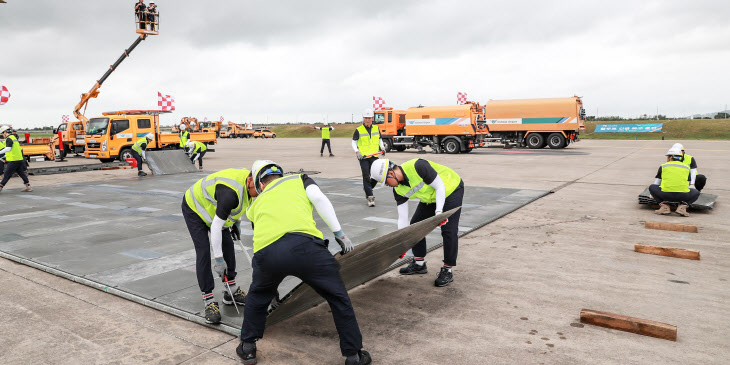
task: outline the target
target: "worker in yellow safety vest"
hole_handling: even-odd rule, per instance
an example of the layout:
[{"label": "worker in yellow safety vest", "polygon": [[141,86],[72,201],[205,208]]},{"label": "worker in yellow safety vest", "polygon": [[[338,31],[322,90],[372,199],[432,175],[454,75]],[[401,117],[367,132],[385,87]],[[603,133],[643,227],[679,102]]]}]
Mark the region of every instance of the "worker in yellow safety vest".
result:
[{"label": "worker in yellow safety vest", "polygon": [[180,144],[180,148],[184,149],[187,144],[187,143],[190,138],[190,134],[186,129],[186,125],[181,123],[180,128],[179,134]]},{"label": "worker in yellow safety vest", "polygon": [[683,157],[681,148],[676,145],[669,149],[666,155],[666,162],[660,166],[654,182],[649,188],[650,194],[661,207],[654,213],[666,215],[671,214],[671,210],[668,202],[678,203],[676,212],[685,217],[689,216],[687,210],[691,204],[695,202],[700,196],[700,192],[695,188],[690,186],[690,165],[682,162]]},{"label": "worker in yellow safety vest", "polygon": [[[453,170],[445,166],[423,159],[412,159],[399,166],[387,159],[381,159],[373,163],[371,171],[371,177],[378,182],[379,187],[386,185],[394,188],[393,192],[397,205],[399,229],[452,209],[462,206],[464,191],[464,184],[460,176]],[[435,280],[435,285],[441,287],[449,285],[453,280],[453,266],[455,266],[458,252],[458,227],[461,210],[459,209],[446,220],[440,224],[443,241],[444,258],[442,267],[438,276]],[[412,248],[414,259],[407,267],[399,269],[402,275],[424,274],[428,272],[425,260],[427,249],[425,237]],[[412,218],[408,220],[409,210],[408,199],[419,199],[420,201]]]},{"label": "worker in yellow safety vest", "polygon": [[7,125],[0,128],[0,130],[5,146],[0,151],[0,155],[3,155],[7,162],[2,179],[0,182],[0,192],[4,188],[10,178],[17,173],[23,181],[26,187],[21,191],[28,192],[32,191],[29,180],[26,174],[26,163],[21,146],[16,136],[12,134],[10,129]]},{"label": "worker in yellow safety vest", "polygon": [[202,170],[203,166],[202,162],[207,150],[207,146],[202,142],[189,140],[187,144],[188,151],[186,152],[190,158],[191,163],[195,164],[195,161],[198,161],[199,169]]},{"label": "worker in yellow safety vest", "polygon": [[685,153],[684,146],[680,143],[676,143],[672,146],[680,149],[682,153],[682,158],[681,162],[686,165],[690,167],[690,187],[696,189],[701,192],[705,185],[707,180],[706,176],[702,174],[698,174],[697,168],[697,159],[693,156]]},{"label": "worker in yellow safety vest", "polygon": [[328,122],[324,122],[323,127],[312,126],[311,128],[318,130],[321,130],[321,135],[322,141],[320,151],[320,157],[323,157],[323,151],[326,144],[329,152],[329,157],[334,157],[334,154],[332,153],[330,141],[330,132],[334,130],[334,128]]},{"label": "worker in yellow safety vest", "polygon": [[247,180],[251,180],[251,172],[246,169],[230,168],[209,175],[199,180],[185,192],[182,204],[182,214],[194,244],[196,255],[196,272],[198,284],[202,294],[205,307],[204,314],[207,323],[218,324],[221,320],[220,308],[213,295],[215,284],[211,269],[211,249],[212,247],[214,263],[213,268],[227,287],[223,291],[223,304],[245,305],[245,291],[236,284],[236,260],[233,240],[240,240],[240,224],[241,218],[252,201],[252,196],[247,186]]},{"label": "worker in yellow safety vest", "polygon": [[142,163],[146,161],[146,150],[148,146],[154,139],[154,133],[147,133],[144,137],[139,139],[132,147],[131,153],[133,157],[137,162],[138,172],[138,176],[146,176],[147,174],[142,169]]},{"label": "worker in yellow safety vest", "polygon": [[281,166],[271,160],[255,161],[252,169],[253,179],[247,181],[250,193],[257,199],[247,208],[246,216],[253,224],[253,239],[252,282],[247,296],[241,333],[241,341],[236,351],[246,364],[256,364],[256,341],[263,337],[268,307],[277,296],[277,288],[286,276],[295,276],[311,287],[328,302],[340,340],[341,354],[346,357],[346,364],[357,365],[371,364],[371,358],[367,351],[362,350],[362,337],[350,299],[339,273],[339,264],[328,249],[328,242],[317,228],[313,216],[313,207],[333,233],[335,239],[340,246],[342,255],[353,250],[353,244],[343,231],[331,203],[311,178],[304,174],[284,176]]},{"label": "worker in yellow safety vest", "polygon": [[378,155],[385,155],[385,149],[378,128],[373,126],[373,120],[374,114],[373,110],[368,108],[363,113],[363,124],[356,129],[353,135],[352,142],[352,146],[360,165],[363,181],[363,186],[367,201],[368,207],[375,207],[375,200],[373,188],[377,182],[370,178],[370,172],[373,162],[378,160]]}]

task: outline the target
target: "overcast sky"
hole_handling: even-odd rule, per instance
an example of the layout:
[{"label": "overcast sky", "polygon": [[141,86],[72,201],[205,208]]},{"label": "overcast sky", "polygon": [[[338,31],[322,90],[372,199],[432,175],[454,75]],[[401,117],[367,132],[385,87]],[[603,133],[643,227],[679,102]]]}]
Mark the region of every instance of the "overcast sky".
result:
[{"label": "overcast sky", "polygon": [[[175,96],[177,111],[162,118],[165,125],[185,116],[246,122],[341,122],[361,119],[362,109],[372,106],[372,96],[382,96],[388,105],[400,109],[421,105],[453,105],[458,91],[467,92],[470,100],[509,99],[582,96],[588,114],[633,116],[656,113],[679,116],[718,111],[730,102],[730,1],[570,1],[403,0],[335,1],[248,1],[160,0],[161,32],[141,43],[103,85],[99,97],[90,101],[85,116],[92,117],[109,110],[157,108],[157,91]],[[59,124],[62,114],[70,114],[79,99],[136,38],[133,13],[134,0],[10,0],[0,6],[0,81],[12,94],[10,101],[0,107],[0,122],[25,127]]]}]

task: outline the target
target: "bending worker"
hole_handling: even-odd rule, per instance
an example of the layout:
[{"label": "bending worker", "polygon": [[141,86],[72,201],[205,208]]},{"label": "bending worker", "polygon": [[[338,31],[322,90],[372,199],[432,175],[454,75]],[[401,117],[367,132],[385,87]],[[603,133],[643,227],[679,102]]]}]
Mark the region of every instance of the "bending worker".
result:
[{"label": "bending worker", "polygon": [[372,126],[374,114],[372,109],[367,108],[363,114],[363,124],[357,128],[353,135],[352,147],[355,152],[360,164],[363,181],[363,186],[367,201],[368,207],[375,207],[375,198],[373,192],[373,188],[378,181],[371,179],[370,174],[372,163],[378,160],[378,154],[384,155],[385,151],[378,128]]},{"label": "bending worker", "polygon": [[138,172],[138,176],[144,176],[148,175],[142,170],[142,162],[145,161],[146,163],[146,149],[149,143],[151,143],[154,139],[154,134],[148,132],[144,138],[140,138],[132,147],[131,153],[137,162]]},{"label": "bending worker", "polygon": [[188,149],[187,153],[190,157],[191,162],[194,164],[197,159],[199,165],[199,169],[202,170],[203,168],[202,161],[205,154],[207,150],[207,146],[203,143],[198,141],[193,141],[191,140],[187,142]]},{"label": "bending worker", "polygon": [[[462,206],[464,191],[464,183],[458,174],[449,168],[424,159],[412,159],[399,166],[386,159],[382,159],[373,163],[371,174],[372,178],[378,182],[379,186],[387,185],[394,188],[393,192],[397,204],[398,218],[398,229],[431,217],[437,214]],[[453,280],[452,268],[456,265],[458,250],[458,227],[461,210],[458,210],[445,221],[440,224],[443,241],[444,259],[444,264],[435,282],[436,286],[441,287],[449,285]],[[424,274],[428,272],[425,260],[427,250],[425,237],[413,247],[414,260],[406,267],[399,270],[402,275]],[[409,223],[408,218],[409,212],[408,199],[419,199],[420,201],[414,214]]]},{"label": "bending worker", "polygon": [[683,145],[679,143],[675,143],[672,148],[677,148],[681,150],[682,156],[681,162],[686,165],[690,167],[690,188],[694,188],[701,192],[706,184],[706,176],[701,174],[697,174],[697,163],[696,158],[688,154],[686,154]]},{"label": "bending worker", "polygon": [[667,153],[667,162],[661,165],[656,176],[655,183],[649,187],[650,195],[660,204],[660,208],[654,212],[657,214],[671,214],[671,210],[667,201],[680,203],[676,210],[677,213],[685,217],[690,216],[686,209],[699,198],[700,192],[696,189],[690,187],[690,167],[686,164],[682,162],[682,152],[680,147],[674,146]]},{"label": "bending worker", "polygon": [[312,126],[313,129],[322,130],[322,142],[320,152],[320,157],[323,157],[323,151],[326,143],[329,153],[329,157],[335,157],[332,153],[330,141],[330,132],[334,130],[334,127],[330,126],[328,122],[325,122],[323,127]]},{"label": "bending worker", "polygon": [[277,288],[286,276],[295,276],[311,287],[328,302],[339,335],[341,352],[346,358],[345,365],[362,365],[371,364],[371,358],[367,351],[362,350],[362,337],[350,299],[340,276],[338,263],[328,249],[328,242],[317,228],[313,219],[313,206],[331,230],[341,248],[341,253],[345,254],[353,249],[353,244],[343,232],[331,203],[311,178],[303,174],[283,177],[282,168],[272,161],[260,160],[253,164],[253,179],[246,179],[250,195],[258,198],[247,209],[246,215],[253,225],[253,237],[254,255],[252,261],[252,279],[244,310],[244,319],[241,331],[241,342],[236,351],[246,364],[256,364],[256,341],[263,337],[268,307],[277,294]]},{"label": "bending worker", "polygon": [[240,218],[253,199],[246,188],[246,179],[250,179],[251,173],[246,169],[231,168],[217,172],[199,180],[186,191],[182,204],[182,212],[196,251],[196,272],[198,284],[202,294],[205,307],[204,313],[207,323],[218,324],[221,320],[220,308],[213,295],[215,283],[211,270],[211,246],[215,262],[214,269],[224,283],[228,286],[223,292],[223,304],[244,305],[246,293],[236,284],[236,262],[233,239],[240,240]]},{"label": "bending worker", "polygon": [[4,175],[0,183],[0,192],[3,189],[11,177],[16,173],[23,181],[25,188],[20,191],[27,192],[31,192],[32,190],[29,180],[26,174],[26,164],[22,149],[16,135],[12,135],[9,126],[4,126],[0,128],[0,133],[2,133],[2,138],[5,139],[5,147],[0,151],[0,155],[4,154],[7,162],[5,165]]},{"label": "bending worker", "polygon": [[181,124],[180,127],[179,135],[180,143],[180,148],[184,149],[188,142],[190,138],[190,134],[189,133],[186,129],[187,128],[185,124]]}]

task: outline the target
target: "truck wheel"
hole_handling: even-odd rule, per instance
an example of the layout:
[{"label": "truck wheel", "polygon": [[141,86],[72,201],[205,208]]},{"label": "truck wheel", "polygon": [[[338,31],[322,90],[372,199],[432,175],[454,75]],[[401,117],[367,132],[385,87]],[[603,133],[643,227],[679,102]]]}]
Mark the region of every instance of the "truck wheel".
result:
[{"label": "truck wheel", "polygon": [[393,146],[392,144],[392,140],[388,139],[384,139],[382,140],[385,152],[387,153],[391,152]]},{"label": "truck wheel", "polygon": [[551,133],[548,137],[548,141],[547,141],[549,148],[553,149],[557,149],[564,148],[565,146],[565,137],[561,134],[563,133]]},{"label": "truck wheel", "polygon": [[103,158],[99,159],[101,161],[99,162],[106,163],[112,162],[115,160],[112,158]]},{"label": "truck wheel", "polygon": [[275,140],[276,136],[275,134],[271,136],[273,137],[271,138],[274,138]]},{"label": "truck wheel", "polygon": [[539,149],[544,147],[545,145],[545,140],[543,136],[541,134],[537,133],[532,133],[526,137],[526,144],[529,148],[534,149]]},{"label": "truck wheel", "polygon": [[119,152],[119,160],[122,162],[127,162],[125,161],[129,158],[134,158],[131,152],[133,151],[129,148],[126,148]]},{"label": "truck wheel", "polygon": [[401,152],[405,151],[407,147],[405,146],[396,146],[394,151]]},{"label": "truck wheel", "polygon": [[450,139],[445,142],[444,143],[443,147],[446,152],[450,154],[456,154],[460,152],[460,146],[459,142],[453,139]]}]

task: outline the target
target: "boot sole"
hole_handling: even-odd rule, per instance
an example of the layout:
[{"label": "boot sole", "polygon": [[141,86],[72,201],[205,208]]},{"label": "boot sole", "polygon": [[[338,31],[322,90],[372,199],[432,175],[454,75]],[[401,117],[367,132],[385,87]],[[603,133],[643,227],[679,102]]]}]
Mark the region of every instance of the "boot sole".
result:
[{"label": "boot sole", "polygon": [[428,272],[428,270],[422,270],[424,271],[409,272],[403,273],[405,272],[400,272],[401,275],[410,275],[423,274],[427,274]]},{"label": "boot sole", "polygon": [[453,282],[453,279],[447,282],[442,284],[434,283],[436,287],[444,287],[449,285],[451,285],[449,284]]},{"label": "boot sole", "polygon": [[[227,305],[233,305],[234,301],[232,300],[228,301],[224,299],[223,298],[222,302]],[[235,303],[239,306],[244,306],[245,304],[245,302],[237,302]]]},{"label": "boot sole", "polygon": [[221,321],[220,320],[216,322],[214,321],[212,321],[206,318],[205,320],[207,324],[216,324],[214,325],[220,324]]}]

